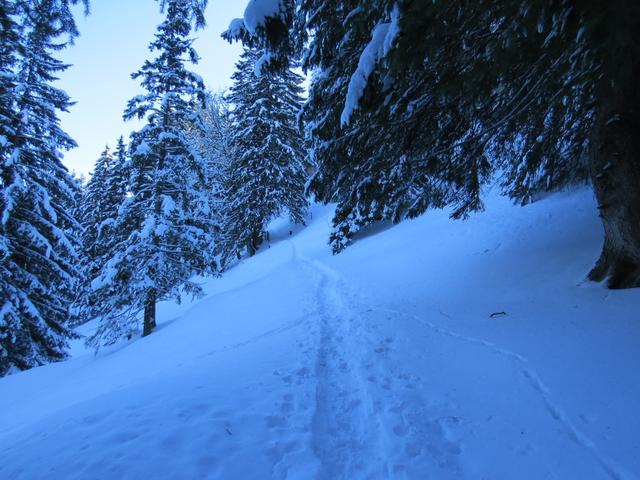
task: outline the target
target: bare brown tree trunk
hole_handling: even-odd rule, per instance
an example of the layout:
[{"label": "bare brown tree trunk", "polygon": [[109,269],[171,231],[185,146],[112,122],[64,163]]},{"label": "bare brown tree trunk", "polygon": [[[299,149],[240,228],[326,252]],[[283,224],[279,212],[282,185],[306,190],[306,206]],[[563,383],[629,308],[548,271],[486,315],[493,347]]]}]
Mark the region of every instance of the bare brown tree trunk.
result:
[{"label": "bare brown tree trunk", "polygon": [[607,279],[609,288],[621,288],[640,287],[640,79],[638,75],[634,75],[630,86],[613,90],[615,98],[607,98],[608,105],[601,109],[592,143],[591,164],[591,174],[601,219],[603,223],[605,236],[602,252],[598,262],[588,275],[591,280],[600,281]]},{"label": "bare brown tree trunk", "polygon": [[155,329],[156,325],[156,294],[154,290],[151,290],[148,294],[145,306],[144,314],[143,331],[143,337],[149,335]]}]

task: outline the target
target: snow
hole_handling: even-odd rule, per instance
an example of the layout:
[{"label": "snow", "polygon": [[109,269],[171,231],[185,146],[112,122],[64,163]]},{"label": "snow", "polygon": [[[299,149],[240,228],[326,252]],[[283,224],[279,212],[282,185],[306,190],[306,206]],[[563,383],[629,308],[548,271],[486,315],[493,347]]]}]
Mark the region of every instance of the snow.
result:
[{"label": "snow", "polygon": [[157,225],[157,219],[154,215],[150,215],[144,219],[141,230],[139,235],[141,239],[146,239],[151,237],[152,232],[154,232]]},{"label": "snow", "polygon": [[254,71],[256,77],[259,78],[263,75],[263,71],[265,67],[272,61],[273,57],[270,52],[266,52],[259,57],[255,64]]},{"label": "snow", "polygon": [[241,38],[243,31],[244,33],[245,27],[244,18],[234,18],[230,23],[227,31],[223,33],[223,36],[227,36],[233,39],[237,39]]},{"label": "snow", "polygon": [[[490,193],[486,199],[487,211],[464,222],[450,220],[447,212],[434,211],[396,226],[380,225],[360,233],[353,246],[333,257],[326,243],[333,208],[315,206],[307,228],[299,229],[280,219],[271,226],[271,243],[252,258],[243,260],[218,279],[204,280],[205,297],[198,301],[158,305],[159,327],[151,336],[102,349],[95,357],[76,342],[71,360],[0,378],[0,478],[23,479],[45,478],[370,479],[617,479],[640,479],[640,418],[637,414],[640,384],[636,370],[640,356],[639,290],[611,291],[583,279],[599,252],[602,233],[592,192],[583,190],[555,195],[522,208]],[[84,325],[80,333],[90,334],[95,325]]]},{"label": "snow", "polygon": [[385,36],[383,45],[382,50],[382,56],[386,56],[390,52],[394,45],[395,40],[397,39],[400,34],[400,23],[401,17],[399,8],[397,4],[395,4],[391,14],[391,19],[390,24]]},{"label": "snow", "polygon": [[118,270],[114,267],[117,259],[114,259],[108,263],[108,264],[101,273],[101,275],[93,279],[92,280],[90,285],[92,290],[96,291],[111,283],[118,273]]},{"label": "snow", "polygon": [[379,60],[387,55],[391,48],[399,32],[399,11],[397,6],[395,6],[392,13],[391,21],[377,24],[374,28],[372,33],[372,37],[370,41],[361,53],[356,70],[351,77],[346,95],[344,108],[341,114],[341,126],[348,125],[352,114],[358,107],[359,102],[363,95],[369,78]]},{"label": "snow", "polygon": [[151,152],[151,148],[147,142],[143,140],[137,147],[136,150],[136,155],[140,155],[142,156],[147,155]]},{"label": "snow", "polygon": [[162,210],[165,217],[169,217],[174,210],[176,210],[176,204],[174,200],[171,196],[167,195],[162,195]]},{"label": "snow", "polygon": [[244,23],[247,30],[250,34],[254,35],[259,27],[263,26],[266,22],[267,18],[277,18],[283,10],[281,3],[281,0],[250,0],[244,12]]},{"label": "snow", "polygon": [[251,35],[255,35],[258,29],[264,26],[268,18],[277,18],[283,14],[284,10],[281,0],[250,0],[244,12],[243,18],[236,18],[231,21],[226,31],[222,33],[222,36],[230,40],[240,40],[244,33],[247,32]]}]

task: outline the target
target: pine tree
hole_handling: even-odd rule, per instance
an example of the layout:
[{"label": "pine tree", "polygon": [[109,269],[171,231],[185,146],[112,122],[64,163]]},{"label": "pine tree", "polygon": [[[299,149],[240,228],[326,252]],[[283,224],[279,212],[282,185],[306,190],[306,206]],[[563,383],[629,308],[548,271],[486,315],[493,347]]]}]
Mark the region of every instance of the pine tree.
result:
[{"label": "pine tree", "polygon": [[[346,159],[322,147],[315,152],[319,170],[311,189],[323,201],[338,200],[332,240],[336,252],[348,244],[355,230],[382,217],[396,220],[421,214],[429,208],[451,205],[454,218],[482,209],[481,188],[497,176],[505,194],[525,204],[542,191],[556,190],[576,182],[592,181],[606,233],[602,255],[589,277],[597,281],[608,277],[610,288],[640,286],[640,170],[637,134],[640,124],[640,95],[637,87],[640,69],[640,4],[634,0],[555,2],[514,0],[500,3],[485,1],[456,3],[403,0],[356,1],[290,0],[281,2],[281,12],[297,11],[294,17],[279,13],[276,21],[264,20],[252,34],[260,38],[247,38],[247,27],[230,29],[228,36],[262,45],[276,57],[307,54],[306,69],[319,69],[312,90],[328,75],[338,78],[350,77],[346,93],[321,97],[343,111],[338,119],[332,116],[323,130],[314,129],[318,145],[342,144],[350,154]],[[361,42],[354,67],[340,61],[343,52],[332,53],[338,39]],[[321,109],[312,110],[310,120],[326,124]],[[310,39],[305,49],[290,38]],[[333,10],[343,22],[332,21]]]},{"label": "pine tree", "polygon": [[112,225],[116,222],[120,207],[126,198],[128,181],[127,148],[122,137],[120,137],[115,151],[113,154],[108,145],[95,163],[93,173],[84,190],[82,201],[81,220],[83,227],[83,234],[82,238],[84,255],[90,259],[99,259],[108,251],[114,239]]},{"label": "pine tree", "polygon": [[[378,150],[369,148],[371,138],[364,139],[364,132],[375,132],[375,136],[382,136],[386,133],[377,126],[359,125],[345,134],[341,119],[346,98],[352,85],[352,73],[358,69],[360,54],[369,41],[370,32],[381,12],[379,5],[372,1],[367,8],[362,8],[358,0],[338,2],[338,6],[326,0],[310,0],[303,3],[310,12],[306,28],[313,32],[314,46],[304,53],[304,68],[315,72],[311,83],[309,99],[303,109],[314,162],[318,167],[309,184],[309,190],[318,200],[338,203],[334,219],[334,227],[330,239],[334,252],[342,250],[349,242],[352,235],[361,227],[389,216],[391,212],[390,199],[384,199],[389,189],[376,175],[362,175],[364,169],[391,169],[397,159],[397,155],[380,155]],[[372,165],[372,154],[385,161],[386,165]],[[340,100],[327,102],[327,97]]]},{"label": "pine tree", "polygon": [[111,219],[108,225],[102,225],[111,233],[104,233],[111,238],[111,243],[116,241],[114,229],[119,212],[121,206],[126,199],[129,192],[130,172],[130,167],[128,155],[128,148],[122,136],[120,136],[117,142],[115,151],[113,153],[111,166],[105,188],[105,203],[104,208],[109,214],[108,219]]},{"label": "pine tree", "polygon": [[99,274],[111,255],[114,248],[124,239],[118,237],[118,230],[114,227],[118,222],[120,207],[126,199],[128,179],[127,156],[126,146],[121,136],[118,141],[116,151],[112,154],[108,145],[96,162],[93,173],[83,192],[79,216],[83,229],[82,238],[82,271],[84,288],[77,305],[80,312],[80,322],[86,322],[96,317],[97,303],[89,283]]},{"label": "pine tree", "polygon": [[215,94],[207,92],[204,106],[196,107],[197,121],[189,124],[186,128],[187,136],[191,145],[201,156],[205,161],[207,173],[207,187],[211,195],[212,211],[216,232],[219,232],[220,224],[222,220],[221,215],[225,201],[224,194],[224,188],[226,181],[226,173],[231,159],[230,140],[231,131],[230,124],[229,106],[222,94]]},{"label": "pine tree", "polygon": [[181,292],[199,294],[200,286],[191,280],[191,276],[208,272],[216,267],[210,252],[212,247],[210,198],[206,189],[206,168],[200,154],[190,146],[184,126],[198,120],[193,110],[204,101],[204,88],[202,80],[184,66],[189,62],[195,63],[198,58],[189,37],[192,27],[192,20],[200,18],[191,0],[168,0],[163,2],[166,16],[150,46],[151,51],[158,52],[156,59],[146,62],[132,78],[140,78],[147,93],[132,99],[125,110],[124,119],[147,117],[145,127],[132,134],[130,148],[130,193],[121,207],[115,227],[115,237],[125,239],[112,249],[110,257],[92,283],[95,298],[102,317],[98,330],[91,340],[93,344],[110,343],[137,331],[138,315],[143,312],[143,335],[148,335],[155,328],[155,308],[157,300],[180,299]]},{"label": "pine tree", "polygon": [[[17,9],[15,2],[8,0],[0,0],[0,163],[0,185],[2,192],[0,199],[0,218],[5,219],[5,212],[11,208],[12,199],[7,195],[6,188],[14,183],[14,169],[11,165],[11,153],[12,149],[10,141],[15,135],[14,127],[17,123],[15,107],[17,97],[15,93],[16,89],[15,67],[18,60],[18,55],[21,51],[20,32],[19,26],[15,20]],[[0,224],[0,268],[4,267],[4,261],[9,255],[9,242],[5,230],[4,220]],[[9,280],[8,272],[0,271],[1,291],[6,291],[10,286],[3,284]]]},{"label": "pine tree", "polygon": [[225,216],[221,249],[224,261],[245,249],[252,256],[262,240],[267,222],[286,211],[294,222],[303,224],[307,203],[304,193],[304,186],[307,176],[302,137],[296,120],[302,104],[302,77],[288,69],[278,73],[265,73],[257,76],[256,63],[260,57],[256,50],[245,49],[233,76],[234,84],[227,100],[233,105],[231,117],[232,125],[231,149],[232,156],[227,177]]},{"label": "pine tree", "polygon": [[258,56],[256,63],[260,70],[271,71],[282,71],[288,69],[292,64],[291,57],[299,53],[307,41],[306,30],[306,22],[308,10],[302,4],[302,0],[249,0],[244,13],[244,18],[232,20],[227,31],[222,33],[222,37],[230,42],[240,40],[248,47],[253,49]]},{"label": "pine tree", "polygon": [[[113,168],[113,158],[108,144],[96,162],[91,176],[84,190],[82,202],[80,219],[83,229],[82,239],[83,255],[87,262],[91,263],[96,259],[104,254],[104,248],[98,239],[101,239],[100,230],[104,220],[111,217],[111,212],[106,209],[104,204],[108,199],[106,193],[110,175]],[[88,267],[88,273],[91,278],[96,272],[92,267]]]},{"label": "pine tree", "polygon": [[[71,315],[70,306],[75,294],[78,277],[76,266],[78,241],[74,234],[80,229],[72,213],[77,192],[76,184],[60,161],[61,151],[74,147],[75,143],[59,126],[58,111],[66,111],[71,104],[66,93],[52,86],[56,74],[68,67],[53,57],[51,53],[66,47],[59,39],[62,34],[76,35],[75,24],[62,3],[52,0],[41,0],[15,3],[3,2],[0,10],[20,20],[17,30],[2,18],[4,36],[18,42],[14,64],[6,63],[6,55],[2,53],[4,73],[14,72],[3,79],[2,104],[3,123],[9,119],[8,126],[3,132],[2,159],[2,253],[0,260],[2,275],[0,297],[0,376],[14,368],[24,369],[65,358],[68,338],[74,336],[67,326]],[[13,84],[12,94],[7,95],[7,85]]]},{"label": "pine tree", "polygon": [[[15,2],[10,0],[0,0],[0,7],[0,155],[3,160],[7,159],[11,150],[9,140],[15,133],[13,129],[15,114],[15,89],[16,85],[15,70],[19,54],[22,48],[20,40],[20,29],[15,20],[17,9]],[[3,176],[3,182],[12,182],[7,177]],[[2,172],[6,172],[3,167]]]}]

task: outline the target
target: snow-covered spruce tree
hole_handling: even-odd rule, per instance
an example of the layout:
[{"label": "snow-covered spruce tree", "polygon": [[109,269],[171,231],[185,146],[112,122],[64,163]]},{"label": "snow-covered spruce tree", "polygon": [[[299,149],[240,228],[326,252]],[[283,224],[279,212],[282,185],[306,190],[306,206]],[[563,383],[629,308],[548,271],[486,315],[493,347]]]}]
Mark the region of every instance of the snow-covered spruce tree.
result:
[{"label": "snow-covered spruce tree", "polygon": [[[400,219],[422,213],[429,208],[451,205],[457,218],[483,207],[479,191],[499,171],[504,192],[524,204],[540,191],[553,190],[589,178],[593,184],[606,235],[602,255],[589,277],[597,281],[608,277],[610,288],[640,286],[640,173],[638,133],[640,122],[640,91],[637,87],[640,68],[640,4],[634,0],[554,2],[514,0],[498,3],[487,1],[455,4],[414,0],[343,1],[309,0],[282,0],[277,11],[249,25],[233,22],[235,37],[246,38],[251,29],[261,45],[279,59],[299,44],[290,37],[309,38],[307,68],[323,67],[320,74],[352,75],[345,96],[325,95],[323,99],[343,105],[335,140],[348,142],[349,162],[337,156],[321,157],[322,151],[316,152],[322,189],[312,182],[312,188],[322,200],[339,199],[333,239],[336,251],[344,247],[360,224],[357,219],[375,207],[384,218]],[[330,39],[358,36],[368,32],[369,41],[362,45],[355,70],[344,72],[340,63],[322,65],[313,58],[327,58],[334,47]],[[340,35],[313,27],[322,22],[317,12],[325,16],[351,8]],[[332,9],[316,10],[330,2]],[[380,193],[370,195],[370,184]]]},{"label": "snow-covered spruce tree", "polygon": [[[6,188],[14,183],[13,173],[15,169],[11,167],[11,157],[12,149],[11,139],[15,138],[15,127],[18,122],[16,108],[17,97],[16,90],[17,79],[15,70],[18,60],[18,56],[22,49],[20,33],[20,28],[16,20],[17,6],[14,0],[0,0],[0,161],[2,162],[0,172],[0,187],[2,187],[2,196],[0,196],[0,213],[4,219],[4,212],[10,208],[10,198],[6,194]],[[0,260],[7,257],[8,242],[4,230],[4,222],[0,222]],[[0,282],[9,278],[4,275],[0,275]]]},{"label": "snow-covered spruce tree", "polygon": [[[21,47],[19,27],[15,19],[17,9],[14,1],[0,0],[0,185],[1,191],[0,204],[0,300],[2,304],[0,312],[0,376],[4,374],[17,363],[13,358],[17,349],[13,346],[12,331],[21,328],[22,316],[17,308],[17,298],[21,293],[12,284],[13,263],[11,259],[12,243],[6,228],[7,215],[13,207],[14,198],[9,195],[8,188],[15,183],[15,170],[11,158],[12,150],[11,139],[15,137],[15,125],[17,124],[15,106],[17,98],[15,90],[16,85],[15,68]],[[26,360],[23,368],[28,368]]]},{"label": "snow-covered spruce tree", "polygon": [[[302,56],[303,69],[313,72],[309,97],[303,108],[303,116],[309,141],[312,162],[318,166],[309,184],[309,190],[320,200],[338,203],[331,240],[334,252],[342,251],[358,229],[377,220],[392,218],[396,221],[420,209],[425,190],[429,189],[429,198],[433,205],[443,194],[438,181],[425,175],[420,176],[420,184],[402,188],[408,180],[406,160],[398,163],[397,144],[382,145],[385,154],[381,153],[381,142],[371,142],[378,137],[386,137],[385,128],[379,125],[358,124],[346,132],[342,121],[345,99],[352,88],[352,79],[359,66],[361,54],[371,39],[371,32],[385,11],[381,2],[368,2],[365,8],[360,0],[348,0],[337,2],[322,0],[303,0],[294,7],[282,1],[277,17],[264,19],[261,24],[256,15],[248,22],[232,22],[232,27],[236,24],[236,36],[251,44],[258,44],[267,50],[263,57],[279,59],[275,67],[283,63],[282,56],[288,52],[294,62],[297,55]],[[304,38],[307,32],[311,33],[311,42],[307,50],[292,50],[291,46],[300,45],[299,41],[287,39],[276,40],[281,29],[273,27],[288,21],[294,30],[286,35],[297,35]],[[249,34],[249,27],[258,34],[258,40]],[[252,2],[253,10],[267,12]],[[231,28],[223,36],[233,39]],[[301,14],[297,17],[288,13],[296,10]],[[367,93],[375,100],[377,94]]]},{"label": "snow-covered spruce tree", "polygon": [[96,300],[90,286],[91,281],[98,275],[111,255],[114,248],[124,239],[119,237],[120,232],[115,227],[118,221],[120,208],[126,199],[128,180],[127,155],[127,148],[122,137],[120,137],[115,151],[112,155],[108,145],[96,162],[93,173],[84,190],[81,202],[79,216],[83,229],[82,238],[82,262],[83,290],[77,302],[77,307],[80,313],[80,322],[86,322],[96,316]]},{"label": "snow-covered spruce tree", "polygon": [[[350,241],[352,235],[361,227],[384,218],[399,219],[408,209],[413,209],[424,188],[418,190],[415,185],[405,189],[397,186],[405,184],[404,174],[405,164],[398,161],[398,155],[392,149],[382,154],[380,145],[372,145],[371,139],[387,136],[385,129],[379,125],[359,124],[345,132],[342,121],[344,102],[352,86],[353,73],[359,69],[361,53],[371,38],[371,30],[381,15],[380,6],[373,2],[363,9],[359,0],[335,2],[309,1],[303,4],[311,10],[305,27],[313,33],[314,47],[304,53],[304,68],[313,72],[309,98],[304,107],[303,116],[306,123],[313,159],[317,168],[309,183],[309,191],[322,201],[338,203],[334,219],[334,227],[330,239],[334,253],[342,250]],[[376,175],[364,175],[363,170],[376,171]],[[341,101],[327,101],[327,98],[337,98]]]},{"label": "snow-covered spruce tree", "polygon": [[[0,0],[0,156],[3,161],[8,158],[11,150],[9,140],[14,134],[13,127],[15,123],[16,80],[15,75],[15,68],[22,46],[20,40],[20,29],[16,19],[17,7],[14,0]],[[3,176],[3,186],[6,180]],[[3,164],[2,173],[5,169]]]},{"label": "snow-covered spruce tree", "polygon": [[[74,334],[69,330],[70,308],[78,281],[78,272],[76,268],[78,240],[75,235],[79,227],[72,213],[77,190],[75,182],[61,162],[61,151],[74,147],[75,143],[59,126],[58,111],[66,111],[71,103],[66,93],[52,86],[56,73],[68,68],[51,55],[67,44],[59,38],[64,35],[71,37],[76,33],[73,19],[65,8],[66,3],[52,0],[4,2],[0,8],[3,31],[2,36],[17,41],[13,66],[5,63],[4,44],[0,47],[3,51],[2,106],[3,135],[0,162],[2,166],[2,195],[1,208],[2,244],[0,259],[0,376],[13,369],[24,369],[65,358],[67,341]],[[18,22],[18,30],[5,17],[7,12]]]},{"label": "snow-covered spruce tree", "polygon": [[260,55],[256,50],[245,49],[233,75],[234,82],[227,100],[234,106],[231,113],[232,128],[231,147],[232,155],[227,175],[225,217],[223,222],[221,251],[223,262],[245,250],[252,256],[261,242],[266,224],[281,213],[287,212],[295,223],[303,223],[307,204],[304,192],[304,186],[307,176],[302,138],[297,119],[302,103],[301,76],[288,69],[276,73],[258,72]]},{"label": "snow-covered spruce tree", "polygon": [[[81,223],[79,223],[81,217],[81,213],[80,209],[84,193],[84,189],[87,182],[84,174],[78,175],[75,171],[71,171],[70,175],[73,182],[73,194],[71,197],[72,203],[64,206],[69,210],[73,210],[73,217],[78,220],[77,226],[82,227]],[[82,232],[81,229],[76,236],[81,239]]]},{"label": "snow-covered spruce tree", "polygon": [[292,58],[298,55],[307,41],[306,31],[307,14],[311,10],[304,6],[304,0],[249,0],[242,18],[233,19],[228,28],[221,36],[230,42],[241,41],[246,46],[253,49],[258,55],[257,62],[262,70],[281,71],[290,67]]},{"label": "snow-covered spruce tree", "polygon": [[230,137],[231,133],[230,124],[229,106],[222,94],[207,92],[204,106],[197,105],[195,121],[186,126],[186,132],[191,145],[204,159],[206,166],[207,187],[211,193],[212,211],[216,232],[219,233],[222,212],[225,201],[224,191],[225,183],[225,177],[231,157],[230,148]]},{"label": "snow-covered spruce tree", "polygon": [[[98,241],[100,227],[104,219],[111,216],[104,206],[105,200],[107,200],[106,193],[109,176],[113,167],[113,157],[108,144],[95,163],[93,171],[89,180],[84,190],[81,207],[80,220],[83,229],[82,238],[81,236],[83,257],[87,263],[91,263],[104,252],[104,247],[102,247]],[[88,272],[91,278],[96,272],[89,267]]]},{"label": "snow-covered spruce tree", "polygon": [[121,199],[125,198],[128,191],[129,174],[128,165],[128,149],[123,136],[120,136],[117,141],[116,148],[113,155],[113,161],[112,166],[107,184],[107,188],[109,195],[115,197],[116,201],[112,202],[113,206],[121,204]]},{"label": "snow-covered spruce tree", "polygon": [[189,144],[184,127],[194,120],[196,104],[204,102],[204,88],[202,80],[185,67],[188,62],[195,63],[198,58],[189,35],[192,29],[192,21],[201,17],[191,0],[168,0],[162,3],[166,17],[149,48],[159,55],[146,63],[132,78],[140,78],[147,93],[134,98],[128,103],[124,118],[146,118],[146,126],[131,135],[130,154],[130,192],[122,206],[114,228],[116,237],[124,239],[112,248],[110,257],[92,283],[94,300],[99,310],[101,322],[96,333],[90,341],[95,345],[113,342],[138,330],[139,314],[143,312],[143,335],[149,335],[155,327],[155,309],[157,300],[180,299],[181,293],[199,294],[201,287],[190,279],[195,275],[212,271],[215,267],[212,250],[210,197],[206,188],[206,167],[202,158]]}]

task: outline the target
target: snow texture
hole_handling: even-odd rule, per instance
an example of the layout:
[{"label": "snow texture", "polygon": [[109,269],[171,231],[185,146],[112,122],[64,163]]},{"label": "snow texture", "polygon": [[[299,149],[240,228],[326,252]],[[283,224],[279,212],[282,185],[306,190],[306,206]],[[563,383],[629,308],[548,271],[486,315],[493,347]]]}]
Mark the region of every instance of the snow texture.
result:
[{"label": "snow texture", "polygon": [[[383,223],[360,233],[352,247],[333,257],[325,244],[333,208],[316,206],[304,231],[279,220],[270,226],[271,245],[217,279],[205,281],[207,296],[200,301],[158,305],[159,327],[152,335],[103,349],[96,357],[76,342],[72,360],[0,378],[0,479],[71,478],[341,479],[536,480],[542,479],[631,480],[639,478],[640,385],[636,367],[640,353],[639,292],[611,290],[583,280],[602,243],[602,231],[591,191],[558,194],[521,209],[494,195],[486,199],[487,211],[462,222],[449,220],[447,211],[435,211],[393,227]],[[90,335],[95,325],[87,324],[79,332]]]},{"label": "snow texture", "polygon": [[223,35],[227,36],[233,39],[237,39],[241,37],[242,34],[245,29],[245,25],[244,18],[236,18],[231,21],[227,30]]},{"label": "snow texture", "polygon": [[244,24],[249,33],[255,34],[258,28],[264,25],[268,18],[277,18],[283,10],[281,0],[251,0],[247,6],[244,13]]},{"label": "snow texture", "polygon": [[346,95],[344,108],[341,114],[341,125],[345,126],[349,124],[352,114],[358,107],[359,102],[363,95],[369,79],[377,63],[380,59],[385,57],[392,47],[396,37],[399,33],[399,11],[396,6],[393,11],[391,21],[377,24],[374,28],[372,33],[372,37],[370,41],[361,53],[356,70],[351,77]]},{"label": "snow texture", "polygon": [[273,57],[270,52],[266,52],[259,57],[255,64],[254,71],[256,77],[261,77],[263,73],[264,68],[271,62]]}]

